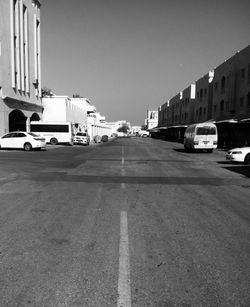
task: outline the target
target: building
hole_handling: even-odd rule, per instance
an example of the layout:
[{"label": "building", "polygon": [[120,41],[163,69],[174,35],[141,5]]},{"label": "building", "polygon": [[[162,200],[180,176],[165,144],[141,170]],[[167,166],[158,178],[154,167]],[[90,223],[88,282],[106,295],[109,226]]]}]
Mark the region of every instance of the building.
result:
[{"label": "building", "polygon": [[153,110],[149,109],[148,111],[147,109],[147,117],[145,121],[146,130],[147,129],[149,130],[157,126],[158,124],[158,110]]},{"label": "building", "polygon": [[0,134],[15,130],[27,130],[30,120],[40,120],[43,110],[41,98],[41,73],[40,22],[40,2],[37,0],[11,0],[7,1],[0,1]]},{"label": "building", "polygon": [[112,132],[110,131],[112,130],[110,126],[106,123],[106,117],[101,115],[100,113],[96,111],[96,107],[90,104],[91,103],[87,100],[86,99],[87,113],[87,129],[90,136],[90,140],[93,141],[96,135],[97,136],[103,137],[101,136],[106,135],[110,136]]},{"label": "building", "polygon": [[182,91],[181,98],[180,107],[180,111],[179,124],[182,125],[188,125],[192,123],[193,123],[194,119],[195,96],[196,85],[194,84],[192,84],[186,88]]},{"label": "building", "polygon": [[162,105],[158,108],[158,125],[159,127],[170,126],[170,114],[169,110],[170,102],[168,101]]},{"label": "building", "polygon": [[209,72],[185,89],[173,97],[159,108],[159,127],[163,126],[167,127],[177,125],[189,125],[193,123],[202,122],[211,120],[217,122],[233,119],[237,121],[244,121],[250,119],[250,46],[247,46],[246,48],[238,52],[233,56]]},{"label": "building", "polygon": [[57,96],[56,95],[49,97],[43,97],[42,102],[44,109],[42,116],[42,121],[63,121],[70,122],[73,124],[75,132],[80,131],[85,131],[87,128],[87,115],[86,98],[71,98],[67,96]]},{"label": "building", "polygon": [[212,112],[212,118],[217,121],[229,119],[233,118],[239,120],[250,118],[250,45],[244,49],[238,52],[233,56],[229,59],[214,69],[213,91]]},{"label": "building", "polygon": [[[128,131],[131,131],[131,126],[130,122],[128,122],[125,120],[118,120],[120,121],[112,122],[106,122],[106,125],[110,127],[111,131],[110,129],[111,134],[116,133],[114,134],[118,134],[119,130],[122,130],[122,127],[125,126],[126,126]],[[123,133],[124,132],[119,133],[122,135]]]},{"label": "building", "polygon": [[211,71],[198,80],[196,82],[196,97],[193,112],[194,112],[193,117],[191,121],[191,123],[196,122],[202,122],[207,121],[212,119],[212,112],[213,90],[213,84],[214,72],[212,69]]},{"label": "building", "polygon": [[250,136],[249,132],[250,118],[250,46],[248,46],[237,53],[206,74],[191,85],[162,105],[159,109],[159,118],[158,129],[155,133],[155,137],[163,137],[169,140],[182,140],[185,127],[190,124],[208,121],[214,121],[218,130],[218,147],[231,148],[250,144]]},{"label": "building", "polygon": [[182,98],[182,92],[180,92],[172,98],[170,99],[169,104],[169,110],[168,108],[169,114],[169,120],[170,118],[169,124],[170,126],[179,125],[180,123],[180,106]]}]

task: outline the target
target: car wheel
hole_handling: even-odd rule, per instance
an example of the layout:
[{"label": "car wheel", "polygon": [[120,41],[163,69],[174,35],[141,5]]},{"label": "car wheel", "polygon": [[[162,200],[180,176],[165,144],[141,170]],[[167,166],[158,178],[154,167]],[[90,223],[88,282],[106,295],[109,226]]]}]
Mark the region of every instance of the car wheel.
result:
[{"label": "car wheel", "polygon": [[250,164],[250,153],[248,153],[245,158],[244,161],[245,164]]},{"label": "car wheel", "polygon": [[24,146],[24,150],[26,151],[30,151],[32,149],[32,145],[29,143],[25,143]]},{"label": "car wheel", "polygon": [[55,138],[51,138],[50,140],[50,144],[53,145],[57,145],[58,144],[58,140]]}]

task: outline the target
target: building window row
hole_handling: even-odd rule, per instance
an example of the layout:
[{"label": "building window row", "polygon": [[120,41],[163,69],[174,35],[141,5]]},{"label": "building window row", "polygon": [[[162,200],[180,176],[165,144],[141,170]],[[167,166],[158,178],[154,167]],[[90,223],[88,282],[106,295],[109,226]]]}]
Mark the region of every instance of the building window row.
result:
[{"label": "building window row", "polygon": [[[24,5],[22,0],[11,0],[11,48],[12,70],[12,87],[20,92],[20,94],[30,94],[30,52],[29,45],[30,47],[29,26],[29,16],[27,7]],[[37,96],[39,95],[40,71],[40,27],[39,22],[35,15],[35,22],[36,24],[34,36],[34,49],[35,65],[35,74],[33,83],[35,87]]]},{"label": "building window row", "polygon": [[201,88],[200,90],[196,92],[197,99],[198,99],[202,100],[204,96],[205,98],[207,95],[207,88]]}]

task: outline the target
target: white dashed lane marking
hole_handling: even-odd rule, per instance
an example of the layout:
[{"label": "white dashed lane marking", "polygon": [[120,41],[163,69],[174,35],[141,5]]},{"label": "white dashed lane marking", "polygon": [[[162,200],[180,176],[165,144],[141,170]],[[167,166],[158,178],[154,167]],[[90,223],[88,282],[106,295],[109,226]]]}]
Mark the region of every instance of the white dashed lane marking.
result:
[{"label": "white dashed lane marking", "polygon": [[130,269],[129,250],[128,227],[127,217],[127,213],[126,211],[122,211],[120,217],[120,235],[119,258],[119,268],[118,291],[118,298],[117,307],[131,307],[131,296],[130,273]]}]

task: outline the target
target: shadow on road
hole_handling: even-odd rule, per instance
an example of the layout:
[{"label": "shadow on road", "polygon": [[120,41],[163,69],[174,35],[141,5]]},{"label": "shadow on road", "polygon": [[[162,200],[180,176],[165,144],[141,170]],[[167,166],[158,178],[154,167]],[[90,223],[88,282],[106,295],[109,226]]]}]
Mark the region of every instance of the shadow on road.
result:
[{"label": "shadow on road", "polygon": [[207,150],[198,149],[191,151],[193,150],[188,151],[184,148],[173,148],[174,151],[183,153],[192,154],[198,154],[196,153],[203,154],[208,154]]},{"label": "shadow on road", "polygon": [[228,164],[230,163],[228,162],[222,161],[224,162],[218,162],[218,163],[223,165],[227,165],[228,166],[223,166],[223,168],[236,173],[246,176],[246,177],[250,178],[250,165],[246,165],[240,164],[242,165],[237,164],[237,165],[232,164]]}]

